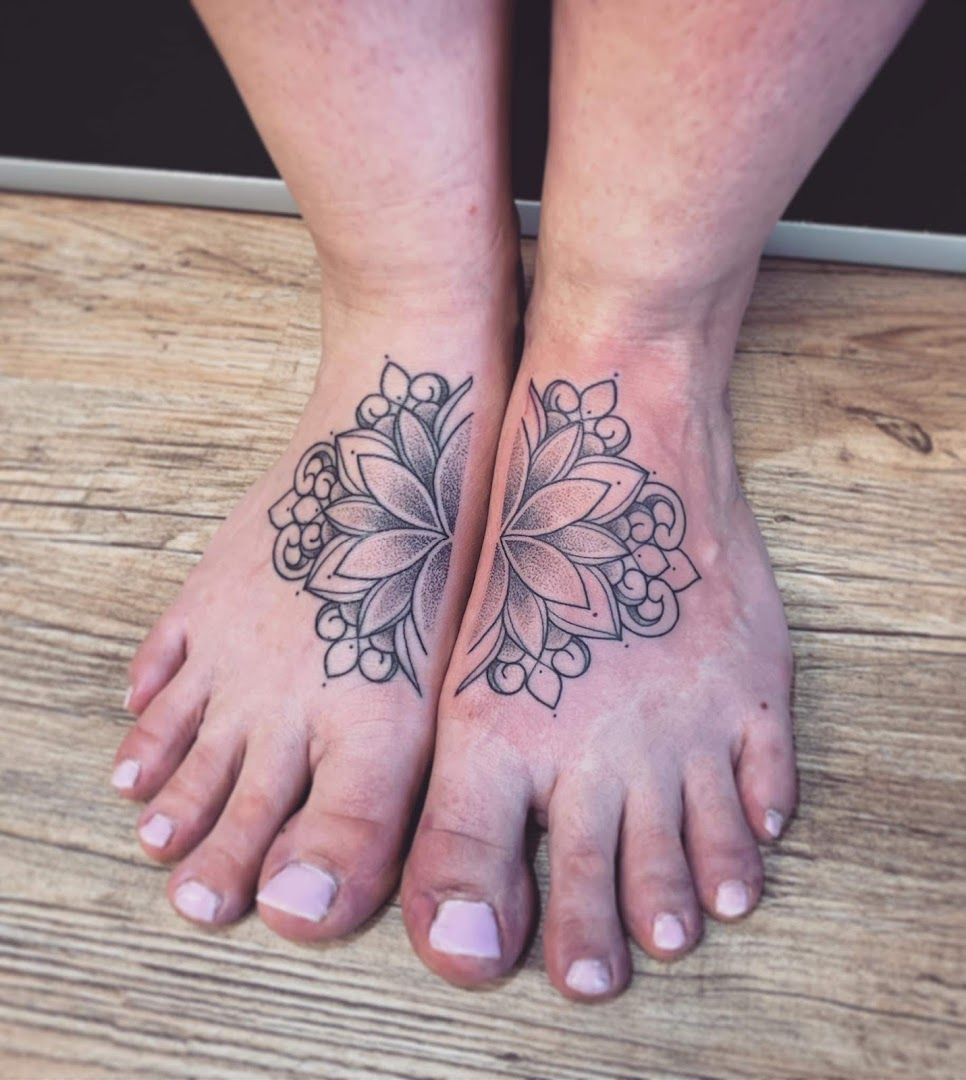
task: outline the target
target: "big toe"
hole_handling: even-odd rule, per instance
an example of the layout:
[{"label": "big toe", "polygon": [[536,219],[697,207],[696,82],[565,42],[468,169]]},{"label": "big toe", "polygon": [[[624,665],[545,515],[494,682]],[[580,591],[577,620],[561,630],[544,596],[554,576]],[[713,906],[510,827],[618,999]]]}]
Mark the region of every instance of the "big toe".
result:
[{"label": "big toe", "polygon": [[339,937],[357,928],[385,902],[398,882],[402,850],[429,751],[428,737],[401,738],[397,724],[390,723],[353,729],[341,740],[330,744],[316,768],[307,802],[272,844],[262,867],[257,898],[261,918],[280,935],[294,940],[312,941]]},{"label": "big toe", "polygon": [[530,783],[513,760],[495,761],[493,754],[475,753],[470,739],[451,730],[441,737],[426,803],[405,869],[402,896],[404,918],[414,950],[431,970],[457,985],[470,986],[504,975],[521,953],[533,921],[535,888],[525,857],[525,828],[530,799]]}]

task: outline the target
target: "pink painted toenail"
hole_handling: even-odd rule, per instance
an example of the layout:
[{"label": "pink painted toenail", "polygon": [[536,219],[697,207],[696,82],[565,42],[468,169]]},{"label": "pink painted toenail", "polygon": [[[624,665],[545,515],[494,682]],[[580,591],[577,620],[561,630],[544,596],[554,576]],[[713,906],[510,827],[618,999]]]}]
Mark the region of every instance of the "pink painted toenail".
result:
[{"label": "pink painted toenail", "polygon": [[111,783],[117,790],[126,790],[132,788],[137,781],[141,770],[140,763],[132,759],[126,759],[119,763],[112,772]]},{"label": "pink painted toenail", "polygon": [[221,898],[214,892],[198,881],[192,880],[179,885],[174,896],[174,904],[181,913],[191,919],[202,922],[212,922],[221,904]]},{"label": "pink painted toenail", "polygon": [[129,706],[133,696],[133,686],[129,685],[124,696],[123,703],[123,708],[126,710]]},{"label": "pink painted toenail", "polygon": [[337,883],[329,873],[306,863],[292,862],[274,875],[259,892],[256,898],[259,903],[297,917],[319,923],[327,913],[337,890]]},{"label": "pink painted toenail", "polygon": [[611,978],[608,966],[599,960],[587,959],[579,959],[570,966],[565,979],[566,984],[570,989],[587,996],[594,996],[606,993],[611,987]]},{"label": "pink painted toenail", "polygon": [[671,914],[661,913],[654,919],[653,934],[654,944],[660,949],[668,951],[676,951],[682,948],[686,942],[686,934],[683,924],[679,918]]},{"label": "pink painted toenail", "polygon": [[498,929],[492,908],[487,902],[459,900],[445,900],[439,907],[429,933],[429,944],[434,950],[452,955],[467,956],[486,959],[497,959],[501,954]]},{"label": "pink painted toenail", "polygon": [[764,819],[764,827],[766,832],[773,838],[778,838],[781,834],[784,823],[783,815],[775,810],[770,809],[765,812]]},{"label": "pink painted toenail", "polygon": [[749,893],[747,887],[743,882],[736,880],[722,882],[717,889],[715,904],[716,913],[723,917],[730,918],[741,916],[747,911],[749,904]]},{"label": "pink painted toenail", "polygon": [[149,846],[160,849],[166,846],[174,832],[175,824],[173,820],[161,813],[155,813],[139,828],[139,835],[142,841]]}]

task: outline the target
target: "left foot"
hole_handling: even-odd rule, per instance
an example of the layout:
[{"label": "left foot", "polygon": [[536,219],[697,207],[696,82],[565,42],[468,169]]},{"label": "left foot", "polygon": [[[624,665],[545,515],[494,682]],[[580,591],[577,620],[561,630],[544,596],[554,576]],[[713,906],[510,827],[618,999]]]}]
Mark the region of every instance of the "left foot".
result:
[{"label": "left foot", "polygon": [[795,776],[789,706],[791,652],[781,601],[758,528],[738,485],[723,394],[695,395],[679,375],[688,365],[708,369],[707,345],[602,347],[574,336],[547,342],[538,332],[527,347],[501,435],[485,550],[441,699],[435,760],[427,801],[403,879],[404,914],[413,944],[426,965],[453,982],[468,986],[503,974],[515,963],[534,918],[533,886],[523,851],[527,814],[548,825],[551,885],[543,948],[550,978],[563,995],[587,1001],[619,993],[630,976],[624,925],[652,956],[670,961],[695,945],[702,931],[701,908],[718,920],[746,916],[762,894],[762,865],[756,841],[775,840],[795,806]]},{"label": "left foot", "polygon": [[161,862],[178,862],[167,891],[178,913],[202,924],[225,924],[245,914],[257,896],[261,918],[285,937],[312,940],[344,934],[372,914],[395,887],[413,808],[431,751],[437,697],[475,561],[492,458],[505,399],[515,320],[512,263],[508,258],[492,271],[496,283],[463,310],[408,312],[402,298],[387,308],[363,301],[350,311],[325,307],[326,359],[293,441],[275,466],[253,486],[218,532],[177,599],[141,645],[131,667],[130,709],[139,717],[116,753],[113,782],[123,796],[148,803],[138,823],[145,853]]}]

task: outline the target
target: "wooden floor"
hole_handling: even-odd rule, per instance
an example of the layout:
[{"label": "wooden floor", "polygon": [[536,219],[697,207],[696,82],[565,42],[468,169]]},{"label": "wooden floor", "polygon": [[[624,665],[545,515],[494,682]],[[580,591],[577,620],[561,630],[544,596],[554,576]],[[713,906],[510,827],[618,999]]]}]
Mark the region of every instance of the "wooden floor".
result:
[{"label": "wooden floor", "polygon": [[[710,926],[703,945],[682,963],[666,968],[634,951],[634,985],[618,1002],[592,1009],[565,1003],[544,980],[538,939],[520,971],[490,992],[457,992],[426,972],[410,953],[396,902],[350,942],[315,950],[284,943],[253,918],[225,933],[203,934],[174,916],[162,896],[164,872],[143,859],[133,837],[134,808],[114,797],[105,782],[113,750],[128,721],[121,708],[126,662],[238,496],[283,446],[310,385],[317,359],[317,287],[312,248],[297,221],[249,215],[0,194],[0,1077],[198,1077],[629,1078],[963,1078],[966,914],[966,691],[966,278],[792,262],[765,263],[742,335],[734,382],[739,464],[768,541],[793,628],[802,807],[784,842],[766,857],[767,887],[760,911],[739,927]],[[546,895],[544,851],[537,862]]]}]

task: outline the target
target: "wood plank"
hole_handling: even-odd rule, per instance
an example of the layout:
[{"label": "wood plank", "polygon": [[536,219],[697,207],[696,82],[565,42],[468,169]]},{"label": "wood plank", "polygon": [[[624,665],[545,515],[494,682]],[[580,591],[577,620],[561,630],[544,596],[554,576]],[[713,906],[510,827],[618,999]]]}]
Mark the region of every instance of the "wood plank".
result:
[{"label": "wood plank", "polygon": [[[618,1002],[588,1010],[563,1002],[544,980],[538,934],[520,970],[491,992],[454,992],[412,958],[395,901],[349,943],[310,949],[279,941],[255,918],[212,936],[194,931],[170,912],[161,892],[165,871],[147,864],[131,838],[134,812],[105,788],[107,766],[126,721],[119,704],[125,662],[235,500],[284,445],[314,374],[318,347],[317,278],[311,247],[297,222],[248,215],[0,194],[0,613],[0,1077],[222,1076],[638,1078],[960,1077],[966,1070],[963,1012],[966,891],[964,828],[966,630],[963,483],[966,283],[954,277],[784,262],[764,265],[742,335],[733,388],[739,466],[765,531],[793,627],[802,808],[781,846],[766,855],[767,889],[760,911],[739,927],[710,926],[700,950],[668,969],[634,951],[635,983]],[[546,898],[546,850],[541,843],[535,869]]]}]

